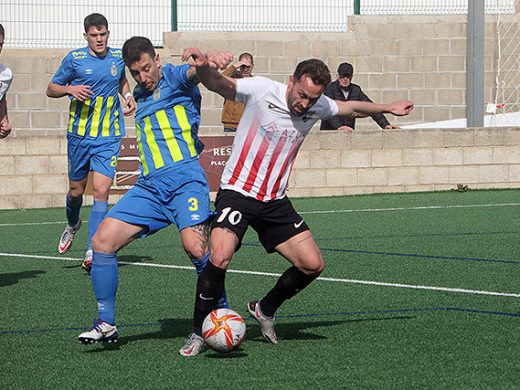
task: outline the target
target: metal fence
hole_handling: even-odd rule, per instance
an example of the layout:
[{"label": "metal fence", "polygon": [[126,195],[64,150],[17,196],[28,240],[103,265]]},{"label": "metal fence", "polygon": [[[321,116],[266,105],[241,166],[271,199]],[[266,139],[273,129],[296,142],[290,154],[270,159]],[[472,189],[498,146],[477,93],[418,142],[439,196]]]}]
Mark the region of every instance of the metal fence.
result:
[{"label": "metal fence", "polygon": [[83,22],[84,17],[91,13],[98,12],[107,17],[111,36],[109,41],[111,46],[121,46],[126,39],[134,35],[141,35],[149,37],[155,45],[161,46],[163,41],[163,32],[171,30],[171,0],[148,0],[144,2],[130,2],[123,0],[102,1],[98,0],[77,0],[73,1],[55,0],[22,0],[8,1],[0,0],[0,21],[4,26],[6,31],[5,48],[58,48],[62,47],[71,48],[85,46]]},{"label": "metal fence", "polygon": [[[163,32],[175,29],[179,31],[310,31],[337,32],[346,31],[348,16],[359,10],[359,14],[465,14],[467,10],[467,2],[476,0],[446,0],[442,1],[422,0],[243,0],[151,0],[144,2],[86,0],[65,1],[61,0],[20,0],[12,1],[0,0],[0,21],[6,29],[6,48],[66,47],[71,48],[84,45],[82,21],[85,16],[93,12],[103,13],[109,21],[111,34],[110,42],[112,46],[120,46],[129,36],[142,35],[149,37],[155,45],[162,46]],[[486,13],[515,13],[515,0],[486,0]]]}]

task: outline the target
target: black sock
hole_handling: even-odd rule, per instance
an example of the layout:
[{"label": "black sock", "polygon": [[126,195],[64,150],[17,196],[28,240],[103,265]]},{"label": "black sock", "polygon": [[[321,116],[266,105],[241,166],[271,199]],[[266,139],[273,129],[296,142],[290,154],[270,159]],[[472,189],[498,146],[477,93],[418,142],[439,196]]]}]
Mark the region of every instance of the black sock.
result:
[{"label": "black sock", "polygon": [[222,295],[225,285],[225,280],[226,270],[216,267],[209,260],[206,266],[200,275],[197,282],[196,299],[194,314],[194,322],[193,331],[197,334],[201,335],[202,324],[205,318],[215,307],[218,303],[219,299]]},{"label": "black sock", "polygon": [[318,274],[310,276],[302,272],[293,266],[284,272],[277,282],[273,289],[267,293],[265,297],[260,300],[260,308],[263,314],[267,316],[272,317],[278,308],[287,300],[291,298],[306,287],[320,275]]}]

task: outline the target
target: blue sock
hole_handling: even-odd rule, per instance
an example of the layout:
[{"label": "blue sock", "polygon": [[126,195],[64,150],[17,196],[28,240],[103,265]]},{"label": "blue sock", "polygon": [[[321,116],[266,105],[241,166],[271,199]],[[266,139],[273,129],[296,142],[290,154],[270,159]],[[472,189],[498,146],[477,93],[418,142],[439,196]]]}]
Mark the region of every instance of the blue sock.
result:
[{"label": "blue sock", "polygon": [[69,226],[74,227],[78,226],[79,220],[80,211],[82,204],[83,198],[82,196],[78,197],[70,197],[70,193],[67,193],[66,198],[66,213],[67,219]]},{"label": "blue sock", "polygon": [[94,200],[89,220],[89,225],[88,246],[88,250],[91,250],[91,240],[95,233],[96,233],[97,229],[101,223],[108,212],[108,202],[98,202]]},{"label": "blue sock", "polygon": [[[206,266],[209,259],[210,253],[211,252],[207,252],[202,258],[198,259],[191,259],[192,262],[196,269],[197,273],[197,275],[200,275]],[[218,302],[218,303],[215,308],[217,309],[220,308],[228,308],[228,303],[227,296],[225,288],[224,289],[222,295]]]},{"label": "blue sock", "polygon": [[107,322],[112,325],[115,325],[115,303],[118,284],[118,270],[116,253],[106,254],[104,253],[94,252],[93,257],[91,275],[92,282],[95,296],[98,303],[98,313],[99,319]]}]

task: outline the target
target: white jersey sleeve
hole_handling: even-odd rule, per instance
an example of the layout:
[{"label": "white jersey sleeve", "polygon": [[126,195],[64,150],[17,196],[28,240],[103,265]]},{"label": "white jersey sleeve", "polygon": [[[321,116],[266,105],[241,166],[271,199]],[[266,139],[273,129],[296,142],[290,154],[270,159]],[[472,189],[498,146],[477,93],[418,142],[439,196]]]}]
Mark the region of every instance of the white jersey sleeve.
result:
[{"label": "white jersey sleeve", "polygon": [[10,68],[9,68],[4,65],[0,64],[0,100],[2,100],[3,99],[11,84],[13,76],[13,74]]},{"label": "white jersey sleeve", "polygon": [[236,96],[235,100],[246,104],[249,102],[254,102],[258,100],[263,96],[264,96],[269,89],[272,82],[268,79],[260,76],[255,76],[246,78],[236,79],[237,84],[236,91]]},{"label": "white jersey sleeve", "polygon": [[317,107],[320,107],[319,114],[321,118],[319,119],[323,119],[332,117],[337,115],[339,111],[339,108],[336,102],[332,99],[324,95],[322,95],[318,101],[317,103]]}]

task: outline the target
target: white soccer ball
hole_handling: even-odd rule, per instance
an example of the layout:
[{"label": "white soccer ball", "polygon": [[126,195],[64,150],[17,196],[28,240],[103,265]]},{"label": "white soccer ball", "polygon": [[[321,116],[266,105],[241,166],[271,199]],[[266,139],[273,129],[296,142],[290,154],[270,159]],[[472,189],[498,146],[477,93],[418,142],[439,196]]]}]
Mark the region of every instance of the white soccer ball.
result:
[{"label": "white soccer ball", "polygon": [[221,353],[226,353],[238,348],[245,339],[246,331],[246,326],[242,317],[237,313],[230,309],[215,309],[205,319],[202,326],[202,336],[206,344],[214,350]]}]

